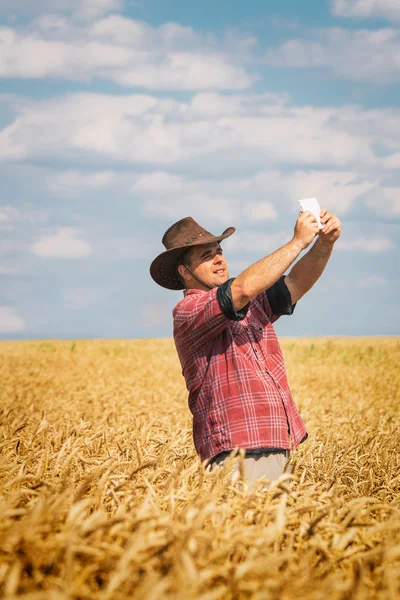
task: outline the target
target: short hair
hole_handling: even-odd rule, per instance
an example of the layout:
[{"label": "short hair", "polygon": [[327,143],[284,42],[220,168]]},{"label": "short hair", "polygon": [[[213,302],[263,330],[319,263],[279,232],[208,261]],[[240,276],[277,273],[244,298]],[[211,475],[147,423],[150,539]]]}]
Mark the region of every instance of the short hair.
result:
[{"label": "short hair", "polygon": [[[184,285],[185,285],[185,281],[183,277],[180,274],[178,268],[181,265],[187,266],[185,264],[185,259],[188,255],[190,248],[187,248],[180,254],[176,261],[175,266],[176,276],[179,281]],[[190,259],[188,262],[190,263]]]}]

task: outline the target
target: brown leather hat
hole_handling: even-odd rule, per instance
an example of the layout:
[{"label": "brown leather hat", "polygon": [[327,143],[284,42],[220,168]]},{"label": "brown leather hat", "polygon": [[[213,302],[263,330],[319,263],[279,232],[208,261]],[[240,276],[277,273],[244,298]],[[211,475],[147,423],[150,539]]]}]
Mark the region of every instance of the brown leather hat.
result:
[{"label": "brown leather hat", "polygon": [[234,227],[229,227],[219,236],[215,236],[203,228],[191,217],[187,217],[175,223],[166,231],[162,239],[163,244],[167,250],[154,259],[150,267],[150,273],[154,281],[163,287],[173,290],[179,290],[184,289],[184,286],[177,276],[176,265],[179,256],[189,247],[215,242],[219,242],[236,232]]}]

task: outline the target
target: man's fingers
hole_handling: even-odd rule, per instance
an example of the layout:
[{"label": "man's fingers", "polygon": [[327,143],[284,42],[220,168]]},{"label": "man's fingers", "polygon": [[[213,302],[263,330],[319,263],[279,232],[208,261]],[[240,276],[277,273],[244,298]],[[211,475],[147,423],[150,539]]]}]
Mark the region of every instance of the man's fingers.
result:
[{"label": "man's fingers", "polygon": [[321,221],[323,224],[327,224],[327,223],[331,218],[335,218],[335,216],[330,213],[326,211],[323,217],[320,217]]},{"label": "man's fingers", "polygon": [[321,219],[321,221],[326,227],[326,225],[330,225],[333,221],[334,220],[338,220],[338,218],[334,215],[330,213],[327,213],[323,219]]},{"label": "man's fingers", "polygon": [[314,214],[310,211],[305,211],[303,214],[305,219],[318,222]]},{"label": "man's fingers", "polygon": [[324,226],[324,228],[328,227],[333,223],[336,218],[337,217],[331,216],[330,217],[326,219],[323,221],[322,222]]},{"label": "man's fingers", "polygon": [[330,230],[334,224],[338,222],[337,218],[333,217],[329,219],[328,220],[325,224],[325,225],[322,231],[327,232],[329,228]]},{"label": "man's fingers", "polygon": [[336,219],[333,220],[326,229],[324,228],[323,232],[326,234],[330,233],[332,231],[338,229],[340,229],[341,225],[341,224],[340,220],[336,218]]},{"label": "man's fingers", "polygon": [[[327,234],[334,230],[340,230],[341,226],[341,223],[339,219],[325,208],[322,208],[320,212],[320,220],[323,226],[321,230],[322,233]],[[317,225],[317,220],[314,214],[310,211],[303,211],[299,213],[303,221],[306,221],[313,225]]]}]

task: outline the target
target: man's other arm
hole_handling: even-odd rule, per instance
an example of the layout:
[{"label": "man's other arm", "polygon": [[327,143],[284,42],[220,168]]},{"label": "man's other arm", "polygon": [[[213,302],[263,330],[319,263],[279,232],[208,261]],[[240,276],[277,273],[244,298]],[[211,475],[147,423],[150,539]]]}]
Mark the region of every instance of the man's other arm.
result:
[{"label": "man's other arm", "polygon": [[273,285],[283,274],[305,248],[311,243],[318,231],[318,226],[316,218],[308,211],[300,214],[295,226],[294,235],[293,239],[273,253],[263,258],[252,265],[235,278],[231,285],[232,300],[236,310],[240,310],[251,300]]},{"label": "man's other arm", "polygon": [[292,304],[296,303],[312,286],[322,273],[331,254],[334,242],[340,237],[341,225],[339,219],[323,208],[320,214],[321,221],[324,225],[323,230],[319,231],[316,218],[308,211],[301,213],[296,223],[293,239],[275,252],[255,263],[238,276],[232,283],[232,298],[235,309],[240,310],[252,299],[273,285],[283,274],[299,255],[313,240],[318,233],[320,238],[313,247],[293,268],[285,279],[285,283],[290,291]]},{"label": "man's other arm", "polygon": [[325,224],[324,229],[319,232],[319,236],[316,242],[306,255],[300,259],[285,278],[285,283],[291,294],[292,303],[296,303],[314,284],[322,274],[332,253],[334,243],[340,235],[341,225],[340,221],[335,216],[328,213],[326,209],[321,209],[321,221]]}]

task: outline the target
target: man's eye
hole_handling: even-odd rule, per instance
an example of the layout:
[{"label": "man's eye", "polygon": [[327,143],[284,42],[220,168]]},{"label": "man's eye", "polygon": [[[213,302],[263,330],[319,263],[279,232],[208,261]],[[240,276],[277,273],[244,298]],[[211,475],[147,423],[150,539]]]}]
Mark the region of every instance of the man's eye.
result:
[{"label": "man's eye", "polygon": [[203,261],[204,260],[208,260],[212,258],[217,254],[223,254],[223,252],[221,248],[219,248],[214,255],[213,251],[212,253],[211,251],[201,257]]}]

